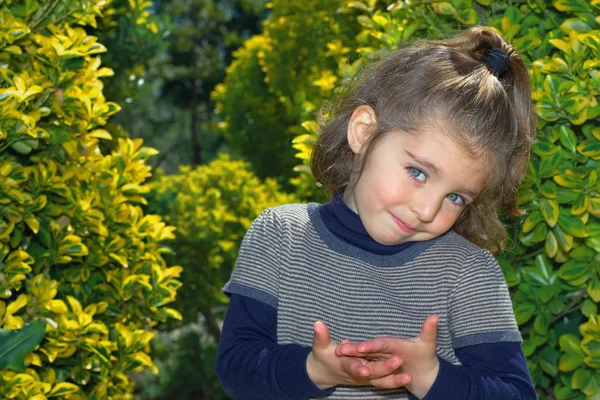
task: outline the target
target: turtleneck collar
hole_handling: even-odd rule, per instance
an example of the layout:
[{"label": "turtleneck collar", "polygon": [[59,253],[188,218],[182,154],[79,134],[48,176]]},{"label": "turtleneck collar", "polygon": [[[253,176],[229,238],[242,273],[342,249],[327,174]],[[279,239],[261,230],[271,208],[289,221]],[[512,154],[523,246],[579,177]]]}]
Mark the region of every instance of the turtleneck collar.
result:
[{"label": "turtleneck collar", "polygon": [[400,252],[411,246],[415,242],[410,242],[392,246],[382,245],[371,238],[364,227],[358,214],[354,212],[351,208],[347,206],[343,199],[343,194],[339,194],[334,196],[331,202],[323,204],[318,208],[322,219],[326,226],[334,235],[351,244],[364,250],[381,255],[386,255],[395,254]]}]

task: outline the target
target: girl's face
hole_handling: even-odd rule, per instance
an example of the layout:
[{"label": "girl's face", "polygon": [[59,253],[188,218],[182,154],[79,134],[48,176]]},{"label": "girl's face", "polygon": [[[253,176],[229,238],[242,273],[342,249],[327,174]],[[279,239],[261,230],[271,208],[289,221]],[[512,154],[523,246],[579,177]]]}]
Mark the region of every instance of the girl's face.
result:
[{"label": "girl's face", "polygon": [[[474,201],[485,186],[487,175],[487,163],[483,159],[475,159],[461,148],[447,139],[441,133],[427,132],[417,136],[401,132],[387,134],[380,140],[370,154],[363,172],[352,191],[348,190],[344,193],[344,199],[347,205],[357,213],[370,236],[380,244],[395,245],[412,241],[426,241],[437,237],[448,231],[455,223],[467,205]],[[353,149],[359,158],[367,146],[354,146]],[[357,153],[356,147],[362,147]]]}]

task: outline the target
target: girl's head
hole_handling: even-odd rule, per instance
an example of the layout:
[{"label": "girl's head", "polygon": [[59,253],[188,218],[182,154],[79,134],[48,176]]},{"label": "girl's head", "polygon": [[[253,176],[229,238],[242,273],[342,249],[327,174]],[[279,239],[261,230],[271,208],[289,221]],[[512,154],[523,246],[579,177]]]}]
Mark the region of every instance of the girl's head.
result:
[{"label": "girl's head", "polygon": [[[535,116],[531,106],[529,82],[526,66],[516,51],[491,29],[478,27],[446,40],[418,42],[387,54],[361,71],[348,87],[337,103],[328,110],[326,118],[321,118],[321,132],[314,150],[311,165],[314,176],[332,194],[342,193],[360,215],[360,206],[353,204],[353,195],[369,197],[369,193],[354,193],[365,186],[360,180],[374,174],[389,175],[385,181],[392,192],[397,179],[405,179],[406,175],[397,177],[396,162],[417,181],[412,191],[405,181],[398,185],[410,193],[414,200],[426,194],[425,200],[435,203],[438,193],[431,188],[450,189],[449,185],[461,182],[471,184],[457,189],[473,192],[477,188],[477,197],[468,199],[449,226],[475,243],[495,251],[504,247],[506,234],[496,212],[498,205],[514,215],[518,213],[515,198],[517,187],[526,170],[530,149],[535,133]],[[409,142],[431,153],[417,158],[438,161],[460,176],[435,175],[421,164],[408,161],[414,154],[399,148],[397,161],[390,160],[388,170],[369,171],[373,155],[382,159],[384,150],[378,147],[403,146]],[[424,220],[418,211],[409,207],[410,213],[397,210],[389,203],[386,211],[400,218],[417,230],[425,228],[434,222]],[[490,60],[497,54],[505,54],[509,57],[508,69],[503,73],[494,70]],[[444,194],[437,204],[441,219],[449,198],[453,205],[460,196],[453,192]],[[369,222],[361,215],[365,226],[369,232]],[[412,240],[426,240],[416,236]]]}]

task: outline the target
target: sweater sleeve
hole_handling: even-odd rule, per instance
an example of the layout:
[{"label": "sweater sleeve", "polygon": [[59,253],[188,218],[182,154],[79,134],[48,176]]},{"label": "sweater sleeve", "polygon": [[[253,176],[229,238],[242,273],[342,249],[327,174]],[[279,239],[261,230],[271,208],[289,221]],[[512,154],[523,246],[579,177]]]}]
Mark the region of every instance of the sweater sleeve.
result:
[{"label": "sweater sleeve", "polygon": [[[454,350],[462,365],[454,365],[439,357],[440,367],[438,377],[429,391],[422,400],[496,400],[500,399],[513,400],[535,400],[537,396],[529,373],[526,360],[519,343],[511,342],[501,342],[475,345]],[[411,400],[418,399],[411,395]]]},{"label": "sweater sleeve", "polygon": [[256,299],[232,293],[230,304],[225,318],[218,350],[216,365],[217,375],[226,393],[234,399],[249,400],[259,400],[282,399],[293,400],[325,395],[332,393],[335,389],[321,390],[311,381],[306,369],[306,360],[312,348],[292,344],[278,345],[276,339],[276,328],[277,312],[275,308]]},{"label": "sweater sleeve", "polygon": [[283,229],[281,221],[273,209],[265,209],[253,222],[242,240],[235,266],[230,279],[223,288],[223,293],[228,296],[236,294],[252,298],[278,309],[279,280],[281,265],[280,258],[283,234]]},{"label": "sweater sleeve", "polygon": [[452,347],[456,349],[476,345],[489,343],[512,342],[521,343],[522,339],[516,322],[510,296],[502,270],[492,254],[487,250],[479,250],[465,260],[461,274],[457,277],[455,285],[449,296],[448,320],[450,333],[452,337]]}]

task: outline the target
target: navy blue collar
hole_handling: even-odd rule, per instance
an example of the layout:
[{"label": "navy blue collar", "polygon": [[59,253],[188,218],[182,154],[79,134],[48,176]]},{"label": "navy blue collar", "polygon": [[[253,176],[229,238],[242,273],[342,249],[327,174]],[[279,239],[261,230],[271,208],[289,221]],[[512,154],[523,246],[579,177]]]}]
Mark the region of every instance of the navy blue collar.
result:
[{"label": "navy blue collar", "polygon": [[381,255],[386,255],[395,254],[400,252],[411,246],[415,242],[410,242],[391,246],[383,245],[377,242],[370,237],[363,225],[358,214],[354,212],[351,208],[347,206],[343,199],[343,194],[339,194],[334,196],[331,202],[320,205],[319,210],[320,215],[325,225],[333,234],[346,242],[369,252]]}]

